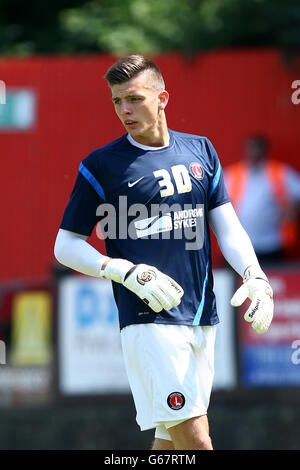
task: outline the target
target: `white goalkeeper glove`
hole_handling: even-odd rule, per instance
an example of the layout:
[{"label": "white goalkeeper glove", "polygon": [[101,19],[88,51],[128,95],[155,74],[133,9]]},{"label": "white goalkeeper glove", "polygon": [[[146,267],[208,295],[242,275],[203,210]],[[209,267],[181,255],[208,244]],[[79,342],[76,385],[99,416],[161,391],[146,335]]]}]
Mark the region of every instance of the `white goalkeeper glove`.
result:
[{"label": "white goalkeeper glove", "polygon": [[154,267],[143,264],[135,265],[127,260],[112,258],[102,266],[100,276],[122,284],[128,289],[133,292],[151,308],[154,312],[158,313],[164,309],[168,310],[180,304],[182,296],[184,292],[180,285],[175,282],[172,278],[164,274]]},{"label": "white goalkeeper glove", "polygon": [[252,301],[243,318],[248,322],[252,322],[252,328],[258,333],[265,333],[268,329],[272,321],[274,308],[273,296],[273,292],[267,277],[259,266],[250,266],[245,272],[242,285],[235,293],[231,300],[231,304],[235,307],[239,306],[248,298]]}]

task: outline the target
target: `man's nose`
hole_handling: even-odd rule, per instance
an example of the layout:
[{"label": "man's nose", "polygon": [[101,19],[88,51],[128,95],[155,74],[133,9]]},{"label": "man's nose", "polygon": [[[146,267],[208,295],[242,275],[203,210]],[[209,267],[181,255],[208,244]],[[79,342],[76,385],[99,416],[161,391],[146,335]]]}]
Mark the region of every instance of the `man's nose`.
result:
[{"label": "man's nose", "polygon": [[121,104],[121,113],[124,114],[130,114],[131,112],[129,104],[125,101],[122,101]]}]

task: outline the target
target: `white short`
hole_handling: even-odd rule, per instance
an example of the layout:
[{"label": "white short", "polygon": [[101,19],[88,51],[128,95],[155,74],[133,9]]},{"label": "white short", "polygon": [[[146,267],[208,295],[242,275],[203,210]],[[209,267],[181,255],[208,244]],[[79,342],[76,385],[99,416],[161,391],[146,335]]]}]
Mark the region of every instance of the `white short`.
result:
[{"label": "white short", "polygon": [[156,437],[170,439],[167,429],[172,426],[192,417],[203,415],[207,413],[211,393],[214,370],[214,349],[216,330],[216,326],[201,326],[169,325],[149,323],[145,324],[131,325],[121,330],[121,341],[126,369],[137,412],[136,419],[142,431],[153,428],[157,428]]}]

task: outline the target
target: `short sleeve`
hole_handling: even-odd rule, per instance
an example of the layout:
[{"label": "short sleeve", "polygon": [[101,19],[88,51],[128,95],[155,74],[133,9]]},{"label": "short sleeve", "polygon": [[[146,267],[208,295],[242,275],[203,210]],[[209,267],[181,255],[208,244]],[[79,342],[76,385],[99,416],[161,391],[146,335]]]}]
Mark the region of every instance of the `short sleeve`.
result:
[{"label": "short sleeve", "polygon": [[229,197],[225,186],[223,170],[219,159],[216,151],[213,146],[211,142],[207,139],[208,143],[208,147],[210,155],[213,165],[213,174],[210,185],[208,197],[208,209],[209,211],[217,207],[226,203],[231,202]]},{"label": "short sleeve", "polygon": [[105,197],[102,187],[93,173],[88,167],[84,160],[80,165],[77,177],[68,203],[64,212],[60,228],[84,235],[90,236],[96,224],[100,218],[96,215],[98,206],[104,201]]}]

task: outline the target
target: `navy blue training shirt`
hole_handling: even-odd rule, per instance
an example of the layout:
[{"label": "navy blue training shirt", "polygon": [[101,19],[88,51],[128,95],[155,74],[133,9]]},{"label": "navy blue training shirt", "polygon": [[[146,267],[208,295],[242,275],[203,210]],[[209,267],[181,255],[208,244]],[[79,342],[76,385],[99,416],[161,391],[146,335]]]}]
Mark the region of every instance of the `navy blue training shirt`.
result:
[{"label": "navy blue training shirt", "polygon": [[105,238],[105,244],[108,257],[126,259],[136,264],[143,263],[155,267],[175,280],[183,287],[184,293],[180,305],[169,310],[155,313],[133,293],[120,284],[113,282],[113,290],[119,313],[120,328],[133,324],[154,322],[168,324],[201,325],[212,325],[219,322],[213,290],[213,279],[211,265],[211,246],[208,219],[209,211],[229,201],[223,178],[223,172],[216,152],[210,141],[204,137],[169,130],[170,138],[169,146],[159,149],[148,150],[131,144],[126,134],[117,140],[92,152],[80,163],[78,175],[61,223],[60,228],[88,236],[99,222]]}]

